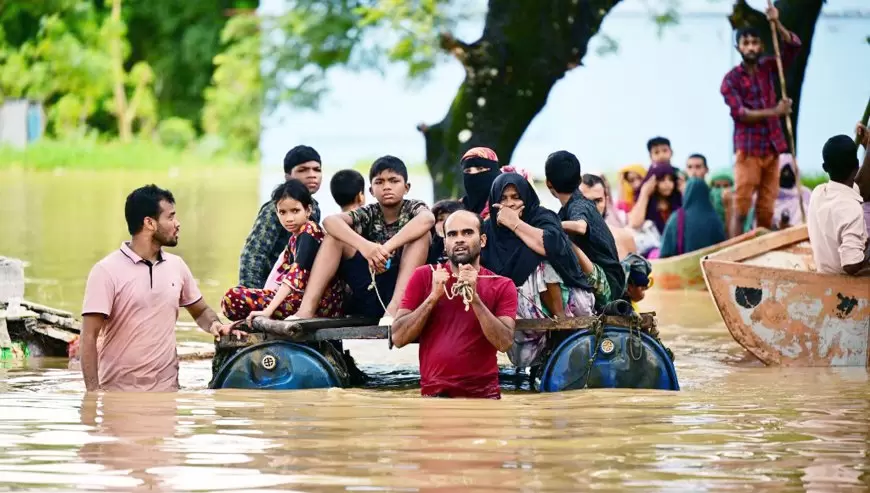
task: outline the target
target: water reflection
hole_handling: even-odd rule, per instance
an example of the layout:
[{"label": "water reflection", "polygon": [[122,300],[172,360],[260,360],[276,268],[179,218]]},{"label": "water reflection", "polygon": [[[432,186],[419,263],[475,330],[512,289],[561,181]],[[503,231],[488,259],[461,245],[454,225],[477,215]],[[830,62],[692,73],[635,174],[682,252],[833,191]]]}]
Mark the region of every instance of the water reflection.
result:
[{"label": "water reflection", "polygon": [[[649,391],[581,391],[558,394],[505,394],[503,401],[467,401],[418,398],[417,391],[340,390],[279,392],[231,391],[166,394],[105,394],[82,398],[78,391],[29,391],[26,386],[0,396],[0,487],[132,490],[225,490],[287,487],[303,491],[333,491],[338,489],[561,490],[595,489],[688,490],[731,488],[825,490],[833,488],[860,490],[868,485],[867,443],[870,438],[867,373],[864,369],[826,370],[734,368],[721,374],[716,385],[676,393]],[[690,380],[696,371],[690,368],[684,373]]]}]

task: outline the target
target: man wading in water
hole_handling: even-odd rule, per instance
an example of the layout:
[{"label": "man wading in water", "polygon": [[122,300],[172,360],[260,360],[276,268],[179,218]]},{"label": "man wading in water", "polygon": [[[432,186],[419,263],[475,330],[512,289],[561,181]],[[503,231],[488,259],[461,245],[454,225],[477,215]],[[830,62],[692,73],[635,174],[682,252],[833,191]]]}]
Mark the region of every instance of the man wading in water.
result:
[{"label": "man wading in water", "polygon": [[[730,233],[732,237],[740,234],[752,204],[753,193],[757,193],[756,206],[757,227],[771,228],[779,182],[779,154],[789,151],[781,126],[780,117],[789,115],[792,110],[792,100],[786,99],[776,102],[774,83],[777,71],[777,63],[774,57],[761,57],[764,47],[758,31],[753,28],[743,28],[736,32],[737,48],[744,61],[726,74],[720,89],[735,124],[733,139],[736,158],[734,169],[735,184],[734,199],[735,213],[731,217]],[[775,23],[781,42],[783,63],[786,70],[798,54],[801,44],[799,38],[784,27],[779,20],[779,12],[774,6],[767,10],[767,17]]]},{"label": "man wading in water", "polygon": [[[184,307],[203,330],[217,337],[230,333],[231,326],[222,324],[213,310],[206,304],[188,267],[180,257],[164,251],[164,247],[177,246],[180,224],[176,216],[174,196],[168,191],[149,185],[135,190],[127,197],[125,208],[126,223],[132,238],[97,263],[92,269],[87,281],[82,312],[81,367],[87,391],[174,391],[178,389],[178,363],[175,330],[179,307]],[[232,331],[236,335],[241,335],[241,331]]]},{"label": "man wading in water", "polygon": [[422,395],[434,397],[500,398],[496,352],[506,351],[512,346],[517,309],[517,290],[512,281],[480,266],[480,254],[487,237],[481,234],[484,222],[477,214],[467,211],[456,211],[445,220],[445,248],[449,261],[435,267],[425,265],[417,268],[410,279],[392,328],[392,341],[398,348],[419,339],[419,352]]}]

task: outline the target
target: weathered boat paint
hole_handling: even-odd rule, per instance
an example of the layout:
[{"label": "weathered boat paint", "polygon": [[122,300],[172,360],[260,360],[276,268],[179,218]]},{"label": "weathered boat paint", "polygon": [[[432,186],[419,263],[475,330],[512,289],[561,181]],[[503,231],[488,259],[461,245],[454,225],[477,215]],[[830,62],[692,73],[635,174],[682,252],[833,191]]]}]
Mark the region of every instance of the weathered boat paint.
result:
[{"label": "weathered boat paint", "polygon": [[706,283],[726,326],[736,341],[766,364],[788,366],[870,366],[870,280],[851,276],[816,273],[806,226],[798,226],[725,249],[701,261]]},{"label": "weathered boat paint", "polygon": [[667,290],[703,290],[707,289],[700,263],[705,256],[721,250],[768,233],[768,229],[758,228],[720,243],[693,252],[689,252],[678,256],[652,260],[654,283],[652,289]]}]

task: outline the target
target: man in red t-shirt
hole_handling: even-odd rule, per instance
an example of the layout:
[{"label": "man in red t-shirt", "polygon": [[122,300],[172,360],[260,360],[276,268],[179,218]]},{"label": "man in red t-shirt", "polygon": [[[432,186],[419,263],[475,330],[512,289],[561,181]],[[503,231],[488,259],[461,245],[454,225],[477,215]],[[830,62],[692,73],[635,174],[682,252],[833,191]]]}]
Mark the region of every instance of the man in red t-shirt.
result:
[{"label": "man in red t-shirt", "polygon": [[[392,341],[398,348],[419,339],[419,352],[422,395],[436,397],[500,398],[496,352],[508,350],[512,346],[517,308],[517,290],[512,281],[479,266],[480,252],[487,239],[482,233],[483,220],[477,215],[468,211],[456,211],[445,222],[445,248],[449,261],[438,266],[434,271],[428,265],[417,268],[409,281],[392,328]],[[460,295],[451,299],[446,296],[457,282],[468,283],[474,294],[470,306],[467,310]]]}]

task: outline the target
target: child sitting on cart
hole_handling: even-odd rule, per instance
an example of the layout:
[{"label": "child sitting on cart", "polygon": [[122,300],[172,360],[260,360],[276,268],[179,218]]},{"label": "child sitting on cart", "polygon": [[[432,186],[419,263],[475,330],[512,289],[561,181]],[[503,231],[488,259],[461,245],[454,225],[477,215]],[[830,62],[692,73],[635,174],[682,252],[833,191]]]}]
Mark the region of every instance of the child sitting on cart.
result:
[{"label": "child sitting on cart", "polygon": [[373,317],[394,316],[402,296],[393,296],[394,292],[403,292],[414,270],[426,262],[430,244],[430,231],[435,223],[435,218],[423,201],[404,198],[410,189],[406,166],[399,158],[387,155],[379,158],[372,164],[369,175],[371,193],[377,201],[354,210],[332,215],[323,220],[324,227],[329,234],[323,241],[312,268],[312,274],[300,307],[296,314],[297,318],[312,318],[318,315],[317,306],[336,274],[347,283],[350,293],[345,305],[345,312],[354,315]]}]

